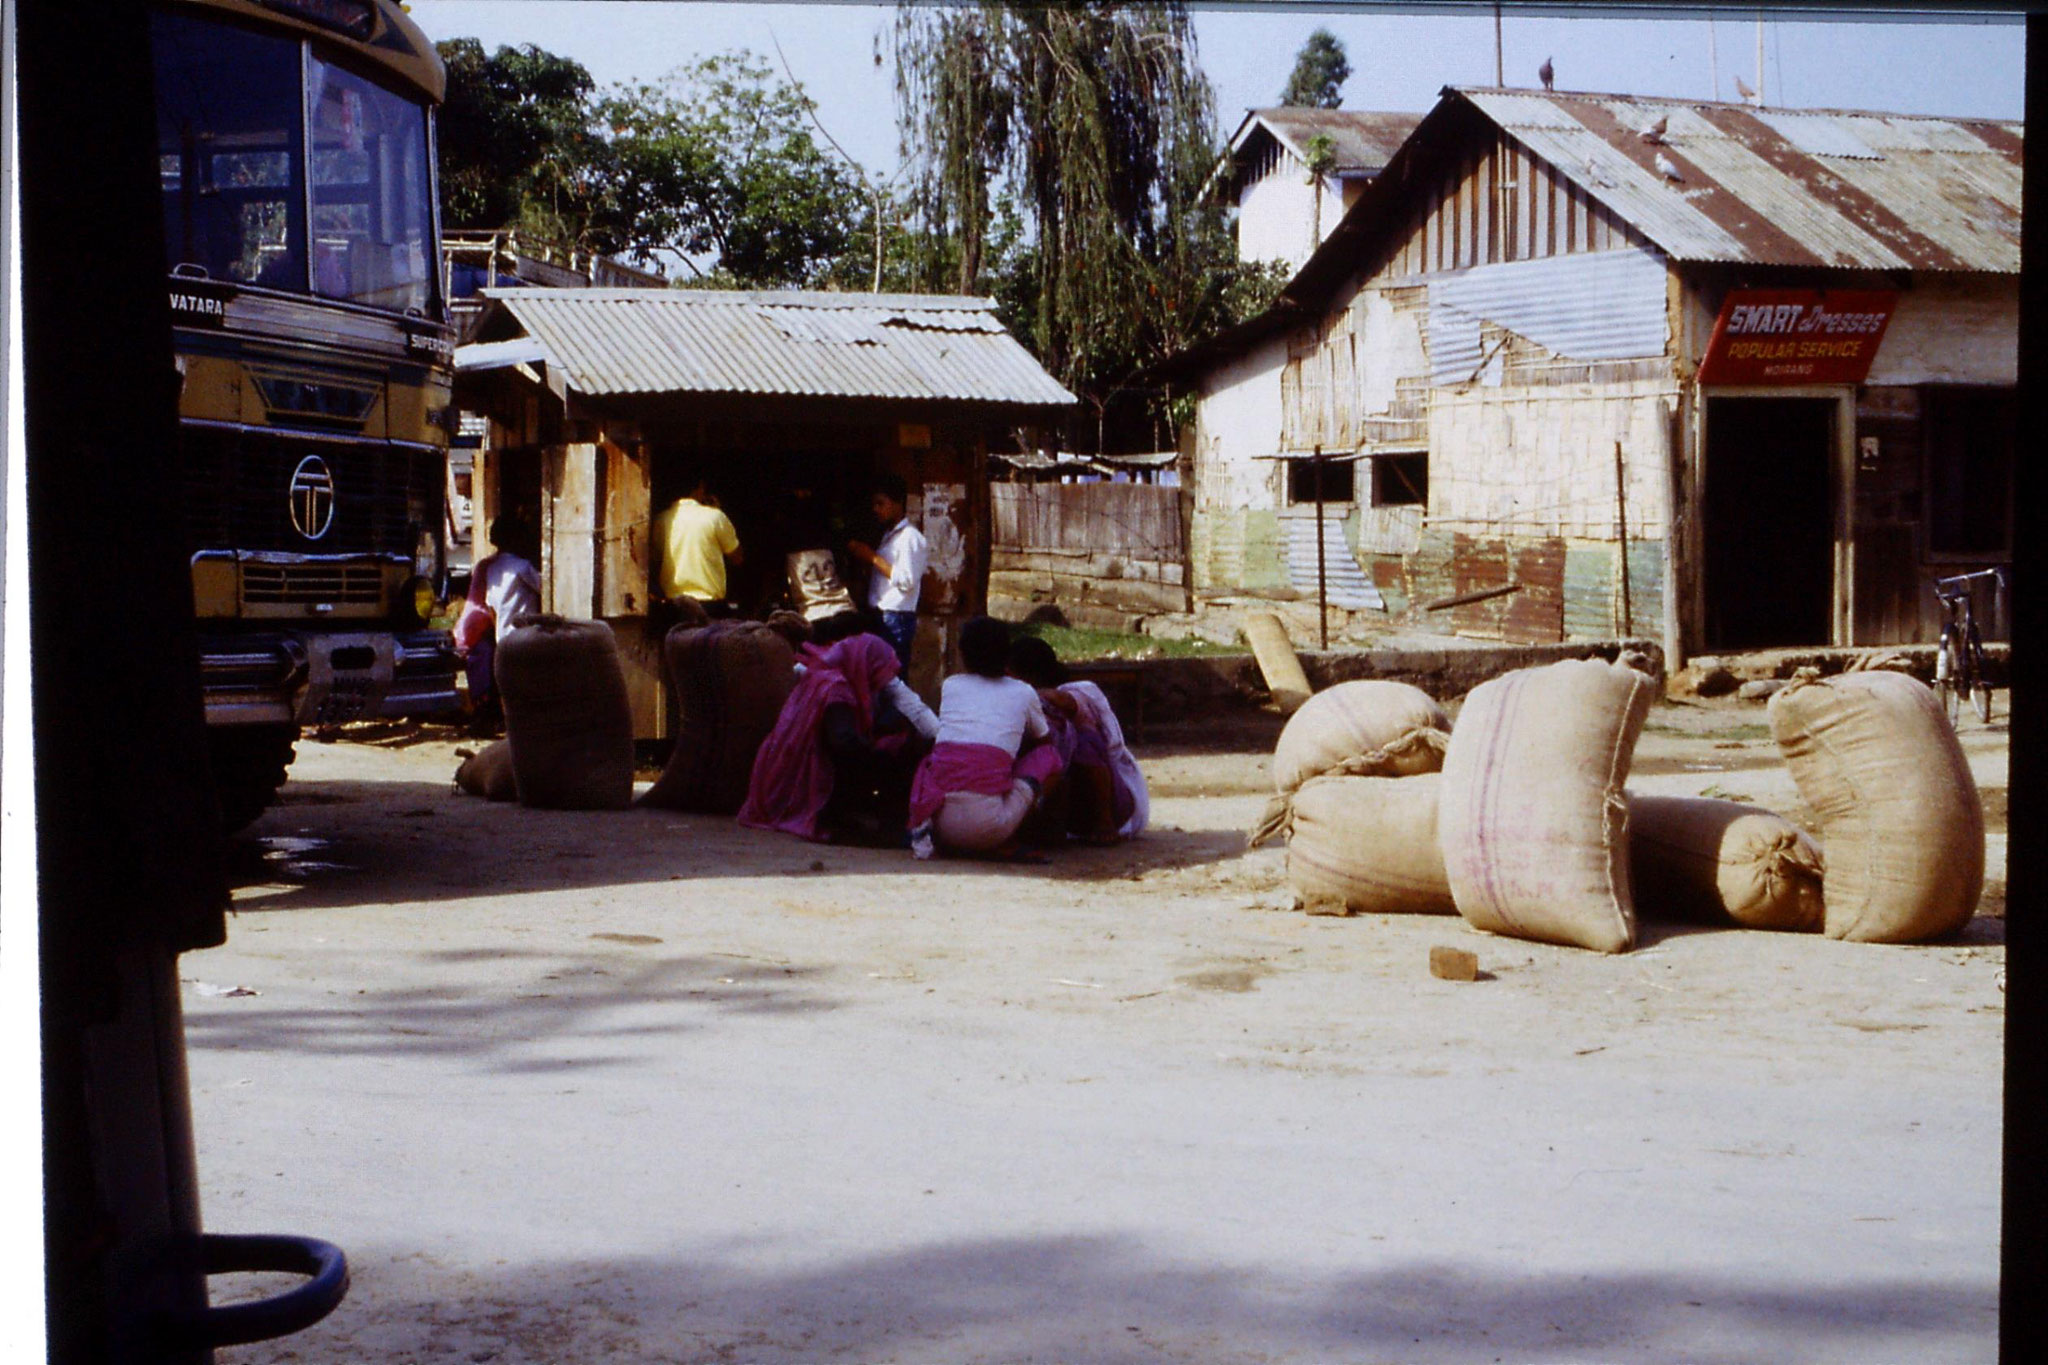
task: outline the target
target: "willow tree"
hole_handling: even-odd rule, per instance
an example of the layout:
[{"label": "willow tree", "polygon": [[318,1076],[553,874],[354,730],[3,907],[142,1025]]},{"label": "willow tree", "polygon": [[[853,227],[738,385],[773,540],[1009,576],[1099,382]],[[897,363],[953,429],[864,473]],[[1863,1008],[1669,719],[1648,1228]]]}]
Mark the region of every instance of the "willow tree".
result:
[{"label": "willow tree", "polygon": [[[1101,409],[1136,370],[1217,325],[1235,266],[1219,208],[1201,195],[1218,154],[1213,91],[1199,68],[1190,14],[1182,3],[923,5],[905,0],[894,28],[900,123],[915,204],[927,233],[926,287],[995,293],[1030,347],[1055,375]],[[1003,234],[1003,209],[1015,209],[1022,231]]]}]

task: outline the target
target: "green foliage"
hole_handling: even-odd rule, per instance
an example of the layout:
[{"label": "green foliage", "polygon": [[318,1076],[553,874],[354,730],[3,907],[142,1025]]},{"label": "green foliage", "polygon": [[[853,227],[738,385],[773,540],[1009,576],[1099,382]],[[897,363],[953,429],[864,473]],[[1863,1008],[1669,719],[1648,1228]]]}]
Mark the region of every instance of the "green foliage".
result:
[{"label": "green foliage", "polygon": [[994,295],[1006,320],[1053,374],[1102,410],[1135,371],[1213,331],[1223,320],[1234,255],[1221,207],[1200,194],[1219,153],[1211,88],[1199,68],[1188,10],[1181,3],[1112,3],[1068,7],[983,1],[961,6],[900,5],[895,29],[900,124],[918,225],[934,247],[923,260],[925,287]]},{"label": "green foliage", "polygon": [[709,56],[657,82],[596,93],[590,75],[578,64],[531,46],[501,48],[488,58],[474,38],[438,44],[449,77],[448,100],[439,117],[443,222],[453,228],[518,228],[583,249],[653,263],[713,259],[706,277],[732,287],[811,285],[838,279],[864,219],[871,253],[874,210],[852,170],[817,144],[810,127],[808,98],[747,52]]},{"label": "green foliage", "polygon": [[1326,29],[1318,28],[1313,32],[1297,55],[1296,63],[1279,101],[1285,106],[1335,109],[1342,103],[1341,87],[1352,72],[1342,43]]},{"label": "green foliage", "polygon": [[447,73],[447,98],[437,114],[443,223],[451,227],[497,228],[519,223],[529,203],[551,206],[556,214],[587,180],[582,167],[597,143],[590,129],[588,103],[594,82],[582,65],[530,45],[503,47],[487,57],[476,38],[460,38],[436,44]]},{"label": "green foliage", "polygon": [[650,261],[663,252],[680,257],[715,254],[718,272],[747,286],[819,284],[851,250],[865,199],[854,174],[816,141],[808,121],[808,100],[800,88],[777,79],[759,60],[744,52],[713,56],[681,69],[658,83],[613,91],[596,106],[612,162],[604,211],[596,224],[608,250]]},{"label": "green foliage", "polygon": [[1305,167],[1312,176],[1322,177],[1334,170],[1336,164],[1335,141],[1328,133],[1318,132],[1308,137],[1304,151]]}]

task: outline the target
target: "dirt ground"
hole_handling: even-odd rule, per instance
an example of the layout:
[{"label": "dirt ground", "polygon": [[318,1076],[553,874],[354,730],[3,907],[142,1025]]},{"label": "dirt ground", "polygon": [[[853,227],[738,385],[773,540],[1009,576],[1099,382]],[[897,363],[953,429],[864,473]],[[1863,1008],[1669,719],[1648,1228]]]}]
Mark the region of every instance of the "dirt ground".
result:
[{"label": "dirt ground", "polygon": [[[1068,849],[1043,868],[910,860],[906,853],[822,846],[674,812],[540,812],[454,792],[457,741],[396,729],[305,743],[281,803],[239,840],[229,943],[181,960],[207,1226],[320,1235],[350,1252],[354,1288],[334,1317],[294,1338],[220,1353],[235,1362],[1755,1361],[1992,1360],[1997,1327],[2006,741],[2003,694],[1990,727],[1966,718],[1962,736],[1989,816],[1991,883],[1977,917],[1956,941],[1892,948],[1795,935],[1648,925],[1635,952],[1612,956],[1483,936],[1453,917],[1309,917],[1289,907],[1281,848],[1243,849],[1265,798],[1274,716],[1156,731],[1137,750],[1154,792],[1154,829],[1126,847]],[[1636,752],[1634,789],[1737,797],[1804,817],[1758,704],[1660,703]],[[1441,982],[1426,965],[1438,943],[1477,951],[1480,981]],[[222,1286],[232,1298],[281,1287],[255,1279]]]}]

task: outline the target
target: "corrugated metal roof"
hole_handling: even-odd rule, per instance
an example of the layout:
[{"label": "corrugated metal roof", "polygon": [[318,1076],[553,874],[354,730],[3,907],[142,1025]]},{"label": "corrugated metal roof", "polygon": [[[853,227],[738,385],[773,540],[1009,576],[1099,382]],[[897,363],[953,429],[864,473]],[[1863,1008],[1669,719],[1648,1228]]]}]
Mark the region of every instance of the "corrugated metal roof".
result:
[{"label": "corrugated metal roof", "polygon": [[[1748,105],[1645,97],[1457,88],[1454,93],[1606,205],[1675,260],[1848,268],[2015,273],[2019,270],[2023,123],[1864,112],[1752,108]],[[1667,123],[1658,142],[1642,135],[1662,117]],[[1676,180],[1658,170],[1660,154],[1678,171]]]},{"label": "corrugated metal roof", "polygon": [[1332,139],[1335,174],[1376,173],[1384,167],[1424,116],[1413,113],[1396,113],[1283,106],[1251,110],[1232,141],[1233,152],[1241,148],[1261,126],[1297,155],[1305,158],[1308,141],[1319,133]]},{"label": "corrugated metal roof", "polygon": [[542,344],[574,390],[593,395],[684,392],[961,401],[1046,406],[1068,406],[1076,402],[998,322],[992,300],[954,296],[624,289],[506,289],[484,291],[491,310],[508,315],[522,333]]},{"label": "corrugated metal roof", "polygon": [[1434,382],[1456,385],[1474,380],[1487,358],[1481,351],[1481,323],[1492,322],[1507,328],[1565,358],[1586,361],[1661,356],[1667,348],[1666,277],[1663,261],[1646,250],[1570,254],[1482,266],[1432,279],[1429,284],[1429,355]]}]

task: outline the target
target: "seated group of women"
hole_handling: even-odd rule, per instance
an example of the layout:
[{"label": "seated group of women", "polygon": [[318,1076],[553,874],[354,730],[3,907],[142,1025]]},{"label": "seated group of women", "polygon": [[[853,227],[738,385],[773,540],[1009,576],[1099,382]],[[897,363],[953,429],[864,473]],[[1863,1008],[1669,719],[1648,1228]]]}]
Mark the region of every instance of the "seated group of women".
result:
[{"label": "seated group of women", "polygon": [[824,621],[801,651],[801,677],[757,755],[739,823],[812,839],[910,847],[920,859],[938,850],[1016,858],[1030,845],[1057,845],[1071,836],[1092,843],[1112,843],[1142,831],[1149,815],[1146,785],[1107,700],[1093,682],[1070,681],[1050,647],[1032,636],[1012,640],[1004,622],[981,616],[963,626],[958,646],[967,671],[945,678],[936,715],[902,682],[893,648],[850,616]]}]

